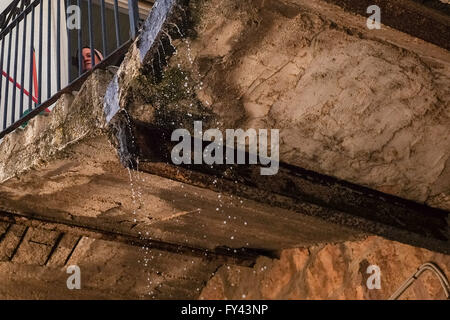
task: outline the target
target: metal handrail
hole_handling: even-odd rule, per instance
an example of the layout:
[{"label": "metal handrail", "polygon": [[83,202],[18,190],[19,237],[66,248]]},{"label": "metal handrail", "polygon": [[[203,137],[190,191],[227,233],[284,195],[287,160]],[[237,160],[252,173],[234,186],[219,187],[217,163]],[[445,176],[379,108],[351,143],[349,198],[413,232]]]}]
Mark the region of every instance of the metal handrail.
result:
[{"label": "metal handrail", "polygon": [[[90,73],[100,67],[104,67],[113,63],[123,56],[133,40],[137,37],[139,20],[139,8],[137,0],[128,0],[129,39],[121,40],[117,33],[124,28],[116,28],[119,24],[118,0],[114,0],[110,10],[114,11],[108,27],[106,21],[107,8],[104,0],[35,0],[26,2],[27,6],[16,12],[12,20],[0,33],[1,48],[0,55],[0,117],[3,117],[3,126],[0,130],[0,139],[25,123],[53,104],[63,93],[73,91],[80,87]],[[61,38],[66,36],[65,31],[61,27],[65,22],[62,13],[64,9],[73,4],[87,6],[87,10],[81,14],[87,18],[87,29],[81,28],[74,31],[67,30],[67,47],[68,56],[61,57]],[[96,47],[102,50],[105,58],[95,66],[95,58],[92,58],[91,70],[84,70],[81,57],[82,53],[83,39],[86,43],[91,53],[91,57],[95,57]],[[95,36],[98,45],[94,45],[94,24],[93,5],[94,1],[98,6],[97,11],[101,17],[101,24],[99,30],[102,34]],[[75,52],[79,59],[77,65],[79,71],[75,79],[71,81],[72,69],[72,59]],[[68,66],[67,75],[67,79],[61,79],[63,62],[66,57]],[[107,53],[106,33],[120,41],[108,43],[109,49]],[[45,22],[43,12],[44,4],[47,15]],[[56,25],[51,14],[51,10],[56,16]],[[52,66],[52,54],[57,65]],[[71,40],[77,41],[76,49]],[[45,75],[46,82],[42,81]],[[42,46],[45,41],[47,46]]]},{"label": "metal handrail", "polygon": [[431,262],[426,262],[418,268],[418,269],[411,277],[407,279],[397,291],[396,290],[388,300],[397,300],[416,280],[427,270],[429,270],[436,274],[444,290],[447,299],[450,299],[450,287],[449,282],[445,275],[441,270],[435,263]]}]

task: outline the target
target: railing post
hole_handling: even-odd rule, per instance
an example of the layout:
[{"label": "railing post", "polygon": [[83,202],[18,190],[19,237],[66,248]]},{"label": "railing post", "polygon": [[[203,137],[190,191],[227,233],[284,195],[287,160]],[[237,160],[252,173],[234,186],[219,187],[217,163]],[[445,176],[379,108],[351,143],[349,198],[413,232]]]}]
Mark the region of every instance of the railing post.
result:
[{"label": "railing post", "polygon": [[[51,96],[52,92],[52,75],[51,70],[52,70],[51,66],[52,60],[52,40],[51,42],[52,36],[52,4],[53,0],[48,0],[47,15],[47,69],[47,98],[48,100]],[[43,2],[42,0],[41,4],[42,6]]]},{"label": "railing post", "polygon": [[[82,36],[83,36],[82,32],[82,28],[78,28],[77,38],[77,42],[78,48],[77,47],[78,53],[78,72],[79,76],[81,76],[83,72],[82,63],[83,58],[82,55]],[[77,0],[77,4],[80,9],[81,7],[81,0]],[[81,13],[82,15],[84,14],[82,13]]]},{"label": "railing post", "polygon": [[94,45],[94,37],[93,24],[92,5],[92,0],[88,0],[88,21],[89,41],[89,46],[91,54],[91,68],[95,68],[95,59],[96,55]]},{"label": "railing post", "polygon": [[106,17],[105,0],[101,0],[101,15],[102,35],[102,42],[103,56],[106,57],[108,56],[107,43],[107,36],[106,21]]},{"label": "railing post", "polygon": [[29,93],[28,112],[31,112],[33,105],[33,89],[34,89],[36,97],[38,95],[37,88],[37,86],[33,88],[33,85],[35,73],[35,52],[34,48],[35,28],[35,6],[33,6],[31,12],[31,33],[30,48],[29,53],[30,51],[30,55],[29,66],[30,64],[29,73]]},{"label": "railing post", "polygon": [[120,34],[120,24],[119,13],[119,9],[118,0],[114,0],[114,18],[115,22],[116,40],[117,48],[120,47],[121,43]]},{"label": "railing post", "polygon": [[56,33],[57,33],[56,40],[56,55],[57,61],[56,65],[57,87],[57,91],[58,93],[61,89],[61,0],[57,0],[57,12]]},{"label": "railing post", "polygon": [[138,29],[139,14],[139,10],[137,0],[128,0],[129,15],[130,25],[130,35],[132,40],[135,40],[137,35]]}]

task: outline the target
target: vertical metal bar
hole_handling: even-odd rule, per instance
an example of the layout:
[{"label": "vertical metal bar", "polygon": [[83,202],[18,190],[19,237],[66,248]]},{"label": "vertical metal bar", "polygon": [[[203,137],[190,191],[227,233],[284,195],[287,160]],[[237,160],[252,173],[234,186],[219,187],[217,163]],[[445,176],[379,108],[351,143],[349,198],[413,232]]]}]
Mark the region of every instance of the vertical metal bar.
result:
[{"label": "vertical metal bar", "polygon": [[56,52],[57,63],[56,65],[57,71],[56,69],[57,77],[57,91],[59,92],[61,89],[61,55],[60,57],[61,51],[61,32],[60,28],[61,22],[61,0],[57,0],[57,22],[56,31],[57,35],[56,40],[57,41]]},{"label": "vertical metal bar", "polygon": [[42,54],[43,46],[43,1],[41,1],[40,4],[40,19],[39,40],[39,57],[38,78],[38,104],[39,106],[42,102],[42,66],[43,52]]},{"label": "vertical metal bar", "polygon": [[51,79],[52,81],[51,72],[51,48],[52,50],[51,43],[51,9],[52,3],[51,5],[52,0],[48,0],[48,8],[47,12],[48,16],[47,35],[47,99],[51,97]]},{"label": "vertical metal bar", "polygon": [[94,68],[95,66],[95,53],[94,46],[93,29],[92,10],[92,0],[88,0],[88,19],[89,29],[89,45],[91,53],[91,68]]},{"label": "vertical metal bar", "polygon": [[[5,38],[6,37],[4,37],[0,40],[2,41],[1,48],[0,68],[0,72],[3,73],[4,54]],[[1,95],[3,79],[3,74],[0,74],[0,113],[1,111]],[[6,83],[7,85],[7,82]]]},{"label": "vertical metal bar", "polygon": [[9,80],[10,66],[11,56],[12,28],[9,32],[8,54],[7,59],[7,69],[6,74],[7,78],[5,88],[5,94],[4,109],[3,128],[4,129],[6,129],[7,123],[7,110],[8,104],[9,84]]},{"label": "vertical metal bar", "polygon": [[16,92],[17,78],[18,58],[18,46],[19,40],[20,24],[18,20],[15,26],[16,30],[15,43],[14,62],[13,77],[13,83],[12,98],[11,113],[10,117],[11,121],[11,124],[15,122],[15,117],[16,117],[15,113],[16,109]]},{"label": "vertical metal bar", "polygon": [[116,38],[117,48],[121,47],[120,46],[121,41],[120,36],[120,30],[119,11],[118,0],[114,0],[114,12],[115,24]]},{"label": "vertical metal bar", "polygon": [[135,40],[137,35],[138,27],[139,16],[138,15],[139,10],[137,0],[128,0],[129,15],[130,25],[130,35],[132,40]]},{"label": "vertical metal bar", "polygon": [[71,81],[71,66],[72,62],[71,45],[71,34],[70,30],[67,25],[67,8],[71,6],[71,2],[70,0],[66,0],[66,13],[65,15],[66,19],[65,26],[67,30],[68,48],[68,82],[70,85]]},{"label": "vertical metal bar", "polygon": [[101,0],[101,15],[102,33],[102,42],[103,56],[106,57],[108,56],[107,49],[107,34],[106,23],[106,19],[105,14],[106,16],[105,5],[105,0]]},{"label": "vertical metal bar", "polygon": [[29,91],[30,95],[29,98],[28,111],[31,111],[33,102],[33,92],[34,62],[34,35],[35,31],[34,27],[35,21],[35,6],[33,6],[32,9],[31,16],[32,14],[31,23],[31,29],[30,50],[30,68]]},{"label": "vertical metal bar", "polygon": [[[79,72],[79,76],[81,76],[83,72],[82,63],[82,28],[79,28],[78,31],[78,60]],[[80,9],[80,13],[81,11],[81,1],[79,0],[77,0],[77,4]],[[80,17],[79,17],[80,19],[82,18]]]},{"label": "vertical metal bar", "polygon": [[[4,54],[5,38],[4,36],[1,40],[2,41],[1,45],[1,49],[0,66],[0,72],[3,73]],[[0,104],[1,102],[1,95],[3,80],[3,74],[0,74]]]},{"label": "vertical metal bar", "polygon": [[24,24],[23,29],[24,27],[23,33],[22,50],[22,54],[21,75],[21,83],[20,81],[21,86],[21,90],[19,108],[19,118],[22,117],[23,113],[24,105],[24,101],[25,73],[25,59],[27,50],[26,49],[27,28],[27,22],[28,18],[26,13],[25,12],[24,19]]}]

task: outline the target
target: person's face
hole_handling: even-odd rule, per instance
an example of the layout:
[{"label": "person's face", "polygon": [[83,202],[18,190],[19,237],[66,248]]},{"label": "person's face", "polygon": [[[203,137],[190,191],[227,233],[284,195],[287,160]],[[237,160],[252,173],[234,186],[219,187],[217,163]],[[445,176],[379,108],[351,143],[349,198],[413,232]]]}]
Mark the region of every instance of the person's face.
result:
[{"label": "person's face", "polygon": [[[82,50],[83,64],[83,69],[84,71],[93,69],[92,68],[92,62],[91,51],[89,48],[85,48]],[[100,60],[95,53],[95,64],[97,65],[100,61]]]}]

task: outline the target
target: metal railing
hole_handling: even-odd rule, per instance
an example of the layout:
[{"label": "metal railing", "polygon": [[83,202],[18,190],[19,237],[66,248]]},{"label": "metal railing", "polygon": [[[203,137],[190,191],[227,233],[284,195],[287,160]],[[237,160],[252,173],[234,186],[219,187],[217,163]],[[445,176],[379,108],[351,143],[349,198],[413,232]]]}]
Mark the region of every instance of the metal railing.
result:
[{"label": "metal railing", "polygon": [[[131,43],[137,36],[139,21],[139,9],[137,0],[120,1],[116,0],[46,0],[22,1],[21,7],[17,6],[20,2],[16,0],[7,9],[13,13],[11,21],[0,30],[0,139],[17,128],[25,126],[29,120],[45,111],[58,100],[61,95],[78,89],[93,70],[117,63],[124,55]],[[7,14],[0,15],[0,19],[6,19]],[[75,28],[69,27],[69,23],[74,24]]]}]

